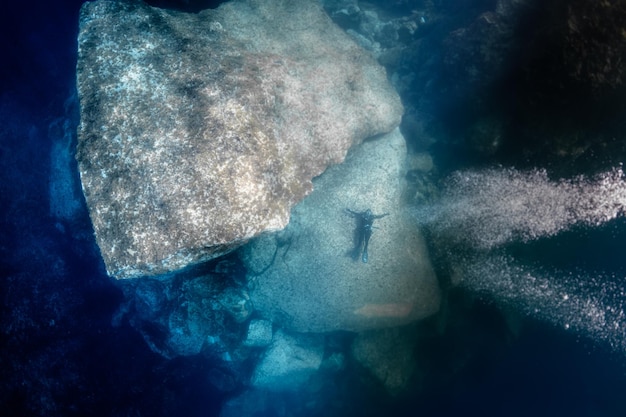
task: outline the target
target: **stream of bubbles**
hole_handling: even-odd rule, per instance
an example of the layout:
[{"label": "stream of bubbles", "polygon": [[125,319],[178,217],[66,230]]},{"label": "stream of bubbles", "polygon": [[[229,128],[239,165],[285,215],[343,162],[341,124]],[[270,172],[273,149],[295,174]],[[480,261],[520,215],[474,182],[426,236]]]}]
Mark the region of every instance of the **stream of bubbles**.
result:
[{"label": "stream of bubbles", "polygon": [[626,318],[624,310],[626,302],[626,278],[615,272],[599,271],[561,270],[519,260],[506,251],[508,246],[528,243],[544,238],[554,237],[573,228],[597,228],[626,214],[626,183],[623,171],[621,167],[590,177],[581,176],[571,179],[551,180],[545,170],[520,171],[508,168],[456,172],[445,181],[440,198],[435,203],[416,208],[415,215],[421,225],[427,227],[436,238],[450,247],[448,259],[460,275],[460,284],[469,290],[489,295],[497,302],[508,304],[532,316],[608,343],[616,349],[626,351]]}]

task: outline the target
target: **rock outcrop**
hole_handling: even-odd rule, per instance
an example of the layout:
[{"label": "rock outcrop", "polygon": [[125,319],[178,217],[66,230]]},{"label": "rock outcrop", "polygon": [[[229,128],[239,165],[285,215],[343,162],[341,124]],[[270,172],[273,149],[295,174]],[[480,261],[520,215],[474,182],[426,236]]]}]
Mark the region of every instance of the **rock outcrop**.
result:
[{"label": "rock outcrop", "polygon": [[289,335],[282,332],[276,332],[272,345],[268,348],[259,364],[255,370],[251,382],[254,387],[274,391],[285,391],[296,390],[303,384],[319,369],[322,362],[324,351],[324,339],[322,335]]},{"label": "rock outcrop", "polygon": [[352,346],[352,357],[372,373],[385,387],[390,394],[397,395],[404,391],[416,367],[416,363],[414,351],[418,332],[412,326],[402,328],[394,328],[375,330],[364,332],[357,336]]},{"label": "rock outcrop", "polygon": [[398,97],[387,81],[385,71],[328,18],[316,1],[250,0],[223,4],[220,8],[193,14],[153,8],[139,2],[106,1],[85,3],[81,11],[77,79],[81,111],[77,153],[82,184],[96,236],[109,275],[120,278],[162,274],[227,253],[262,232],[280,230],[288,224],[290,208],[312,190],[311,179],[324,171],[328,165],[341,162],[350,147],[370,136],[389,131],[399,124],[402,108]]},{"label": "rock outcrop", "polygon": [[272,342],[273,334],[272,323],[266,320],[252,319],[249,324],[246,338],[243,343],[244,346],[253,347],[263,347],[268,345]]},{"label": "rock outcrop", "polygon": [[[227,257],[218,262],[166,277],[146,277],[134,280],[121,280],[118,284],[124,293],[126,300],[114,318],[114,324],[120,324],[124,317],[141,335],[153,351],[167,358],[203,354],[219,360],[225,366],[232,362],[238,363],[248,353],[240,349],[246,329],[253,326],[256,320],[249,323],[252,307],[246,290],[236,279],[239,268]],[[256,329],[254,341],[245,346],[257,346],[262,344],[261,337],[269,339],[265,344],[270,344],[272,336],[271,324],[268,330],[255,323]]]},{"label": "rock outcrop", "polygon": [[[423,241],[417,227],[402,202],[405,179],[406,146],[402,135],[396,130],[391,133],[363,143],[349,155],[344,163],[330,168],[314,181],[315,191],[294,208],[289,226],[280,233],[260,237],[244,247],[240,252],[248,268],[251,285],[250,298],[257,312],[285,328],[300,332],[326,332],[338,330],[357,331],[403,325],[438,311],[440,295],[437,282]],[[354,259],[356,220],[346,213],[346,208],[359,212],[370,208],[375,214],[390,213],[386,217],[376,220],[369,246],[369,262],[363,263],[360,256]]]}]

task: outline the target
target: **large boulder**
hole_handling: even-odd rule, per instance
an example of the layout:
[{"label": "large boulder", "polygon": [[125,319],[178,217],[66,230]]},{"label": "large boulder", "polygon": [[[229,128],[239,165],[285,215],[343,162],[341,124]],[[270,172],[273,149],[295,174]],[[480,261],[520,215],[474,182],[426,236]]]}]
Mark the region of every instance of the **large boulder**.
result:
[{"label": "large boulder", "polygon": [[328,165],[341,162],[351,146],[372,135],[392,130],[400,121],[402,106],[396,93],[387,82],[385,71],[363,50],[330,21],[316,0],[247,0],[223,4],[220,8],[193,14],[153,8],[141,2],[105,1],[85,3],[81,9],[77,79],[81,111],[77,153],[84,194],[108,274],[117,278],[162,274],[227,253],[262,232],[280,230],[288,224],[290,208],[312,190],[311,179],[324,171]]},{"label": "large boulder", "polygon": [[[357,331],[402,325],[430,315],[438,310],[440,297],[439,289],[426,248],[419,231],[402,198],[405,182],[406,145],[402,136],[397,129],[391,133],[363,143],[348,156],[343,164],[332,167],[314,181],[315,191],[293,209],[291,222],[285,230],[276,234],[259,237],[244,247],[240,253],[248,269],[251,286],[250,297],[256,311],[285,328],[301,332],[325,332],[339,330]],[[346,208],[360,213],[369,208],[376,214],[389,213],[386,217],[376,220],[369,246],[369,258],[367,263],[362,262],[360,254],[354,256],[356,220],[347,213]]]}]

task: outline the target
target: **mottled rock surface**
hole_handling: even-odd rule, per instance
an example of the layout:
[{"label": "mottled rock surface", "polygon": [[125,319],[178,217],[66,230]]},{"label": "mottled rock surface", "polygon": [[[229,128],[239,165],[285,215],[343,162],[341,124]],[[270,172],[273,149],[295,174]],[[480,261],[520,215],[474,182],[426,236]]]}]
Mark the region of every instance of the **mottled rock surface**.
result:
[{"label": "mottled rock surface", "polygon": [[324,351],[324,338],[320,335],[303,335],[299,334],[291,335],[279,331],[274,336],[273,342],[264,355],[254,372],[251,383],[255,387],[275,391],[287,391],[296,390],[310,378],[319,368],[322,362]]},{"label": "mottled rock surface", "polygon": [[384,70],[327,17],[316,1],[252,0],[226,3],[219,8],[194,14],[152,8],[140,2],[103,1],[86,3],[81,10],[77,78],[81,112],[77,153],[82,184],[98,243],[109,275],[124,278],[164,273],[227,253],[262,232],[282,229],[288,224],[290,208],[312,190],[311,179],[323,172],[328,165],[342,161],[349,147],[372,135],[392,130],[399,122],[403,110],[396,92],[388,84]]},{"label": "mottled rock surface", "polygon": [[243,341],[248,324],[243,322],[250,318],[252,307],[245,289],[233,279],[239,274],[236,265],[227,259],[222,259],[218,263],[166,277],[145,277],[140,279],[119,281],[119,286],[125,294],[126,302],[114,318],[114,323],[119,325],[124,317],[143,337],[152,350],[167,358],[203,354],[219,359],[223,362],[235,362],[247,352],[237,351]]},{"label": "mottled rock surface", "polygon": [[248,328],[246,339],[243,341],[244,346],[256,347],[260,347],[269,345],[272,341],[273,333],[272,326],[272,322],[265,320],[255,319],[250,321]]},{"label": "mottled rock surface", "polygon": [[[314,181],[315,191],[293,209],[291,222],[284,231],[256,239],[241,250],[242,257],[247,265],[252,288],[250,296],[256,311],[287,329],[303,332],[325,332],[337,330],[360,330],[397,326],[422,318],[438,310],[440,294],[426,248],[417,227],[402,202],[405,179],[406,146],[402,135],[397,131],[363,143],[348,156],[343,164],[332,167]],[[388,216],[375,221],[375,228],[369,244],[369,263],[353,258],[356,221],[345,212],[346,208],[361,212],[369,208],[376,214],[388,212]]]}]

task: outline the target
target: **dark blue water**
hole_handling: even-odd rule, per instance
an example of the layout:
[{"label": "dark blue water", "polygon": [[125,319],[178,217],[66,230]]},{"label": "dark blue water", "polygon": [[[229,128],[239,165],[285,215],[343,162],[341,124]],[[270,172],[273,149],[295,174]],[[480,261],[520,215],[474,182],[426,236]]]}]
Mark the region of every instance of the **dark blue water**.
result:
[{"label": "dark blue water", "polygon": [[54,2],[11,3],[2,5],[0,32],[2,60],[0,71],[0,297],[0,407],[3,415],[24,416],[138,416],[215,415],[220,407],[221,399],[206,379],[211,363],[194,357],[167,361],[150,351],[141,337],[126,323],[114,328],[110,320],[122,300],[122,294],[106,276],[92,233],[91,225],[82,199],[79,215],[68,223],[51,217],[49,197],[50,153],[52,143],[58,136],[54,121],[69,119],[76,124],[76,112],[68,98],[74,94],[78,8],[82,2],[69,0]]},{"label": "dark blue water", "polygon": [[[77,115],[73,97],[76,56],[77,13],[82,1],[48,1],[4,4],[0,20],[0,222],[0,408],[5,416],[217,416],[224,401],[238,392],[219,393],[208,377],[215,364],[201,356],[168,360],[152,352],[141,337],[126,321],[113,327],[111,319],[123,301],[122,292],[106,277],[83,201],[71,222],[52,217],[49,206],[50,152],[53,140],[59,136],[54,121],[69,119],[75,126]],[[626,355],[611,338],[568,329],[517,308],[515,303],[499,303],[493,293],[477,293],[459,287],[448,294],[445,317],[439,316],[419,324],[420,340],[415,351],[419,370],[413,377],[408,392],[393,399],[355,364],[349,364],[346,371],[338,375],[332,388],[320,391],[326,403],[342,403],[326,415],[384,416],[625,416],[626,410],[623,400],[626,387]],[[578,227],[559,235],[521,244],[512,243],[504,250],[523,265],[540,265],[550,280],[568,280],[568,272],[584,277],[599,276],[622,285],[626,264],[626,221],[618,219],[596,228]],[[283,403],[296,405],[298,395],[286,396]],[[620,298],[612,297],[606,302],[622,309]],[[596,291],[600,286],[589,285],[584,291]]]}]

